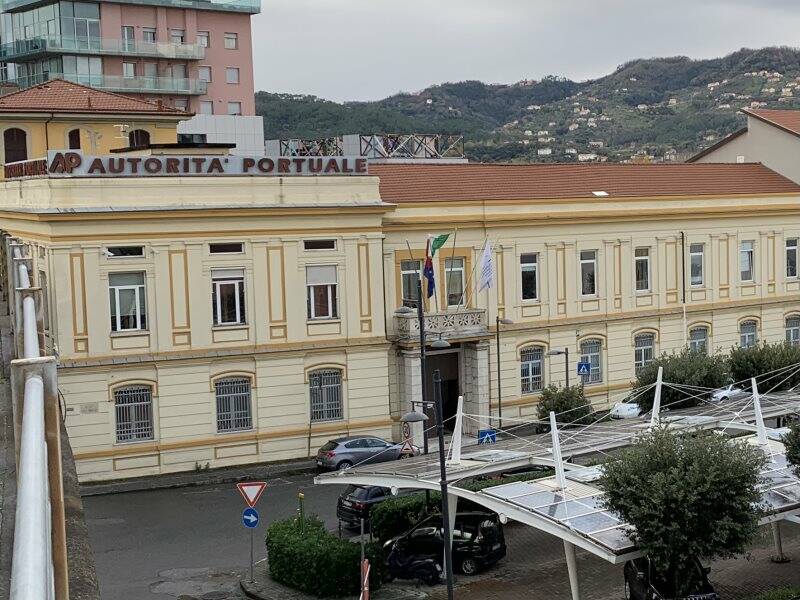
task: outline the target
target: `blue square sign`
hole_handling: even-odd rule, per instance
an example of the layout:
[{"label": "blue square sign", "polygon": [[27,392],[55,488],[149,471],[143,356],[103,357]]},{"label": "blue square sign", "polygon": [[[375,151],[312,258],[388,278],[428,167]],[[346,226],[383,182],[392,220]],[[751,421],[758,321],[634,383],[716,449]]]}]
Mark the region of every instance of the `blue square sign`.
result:
[{"label": "blue square sign", "polygon": [[589,362],[577,362],[577,373],[579,376],[590,375],[591,370],[591,366]]},{"label": "blue square sign", "polygon": [[496,434],[496,429],[482,429],[478,431],[478,444],[492,444],[497,442]]}]

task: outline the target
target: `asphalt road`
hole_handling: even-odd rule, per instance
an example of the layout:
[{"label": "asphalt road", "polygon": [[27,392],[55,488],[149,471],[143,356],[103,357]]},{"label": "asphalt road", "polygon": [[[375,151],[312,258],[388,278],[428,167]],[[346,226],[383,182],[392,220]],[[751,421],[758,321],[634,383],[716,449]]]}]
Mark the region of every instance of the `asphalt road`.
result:
[{"label": "asphalt road", "polygon": [[[222,569],[243,568],[249,565],[250,535],[240,521],[245,504],[233,484],[146,491],[84,497],[84,507],[102,593],[103,600],[164,599],[176,596],[151,592],[151,586],[163,579],[158,573],[176,569],[218,568]],[[336,527],[335,505],[343,486],[315,486],[310,475],[272,479],[258,505],[261,521],[255,532],[256,561],[265,556],[263,538],[266,523],[295,515],[298,507],[297,492],[304,491],[306,514],[318,514],[331,529]]]}]

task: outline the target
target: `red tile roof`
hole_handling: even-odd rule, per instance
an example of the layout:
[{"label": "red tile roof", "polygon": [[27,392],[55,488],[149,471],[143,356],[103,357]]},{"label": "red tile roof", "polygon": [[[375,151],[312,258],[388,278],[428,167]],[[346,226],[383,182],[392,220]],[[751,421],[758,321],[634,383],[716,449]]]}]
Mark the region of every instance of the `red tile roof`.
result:
[{"label": "red tile roof", "polygon": [[380,193],[384,201],[397,203],[419,201],[512,200],[585,198],[606,197],[592,192],[606,192],[609,200],[619,197],[721,196],[748,194],[800,194],[800,186],[760,164],[617,164],[611,163],[589,164],[383,164],[370,164],[369,173],[380,177]]},{"label": "red tile roof", "polygon": [[796,135],[800,136],[800,110],[794,110],[758,109],[743,109],[742,112],[747,115],[754,117],[762,121]]},{"label": "red tile roof", "polygon": [[0,97],[0,114],[6,112],[39,112],[109,114],[153,114],[182,116],[188,118],[193,114],[155,103],[135,98],[100,90],[61,79],[54,79],[38,85],[5,95]]}]

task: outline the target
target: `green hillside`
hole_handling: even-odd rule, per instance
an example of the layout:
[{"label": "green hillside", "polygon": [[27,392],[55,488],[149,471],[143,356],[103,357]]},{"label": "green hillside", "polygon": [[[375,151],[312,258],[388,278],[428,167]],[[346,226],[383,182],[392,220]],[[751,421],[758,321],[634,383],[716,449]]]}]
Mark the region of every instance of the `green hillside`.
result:
[{"label": "green hillside", "polygon": [[578,156],[596,154],[596,160],[624,161],[636,155],[649,157],[653,160],[680,160],[744,125],[744,117],[736,113],[744,107],[800,108],[800,50],[783,47],[754,50],[743,49],[720,59],[699,60],[680,57],[635,60],[620,66],[611,74],[595,80],[580,82],[554,77],[505,85],[491,85],[476,81],[440,84],[415,93],[401,93],[376,102],[349,102],[341,104],[310,96],[257,92],[256,112],[264,117],[266,138],[315,138],[350,133],[463,133],[467,156],[476,161],[578,161]]}]

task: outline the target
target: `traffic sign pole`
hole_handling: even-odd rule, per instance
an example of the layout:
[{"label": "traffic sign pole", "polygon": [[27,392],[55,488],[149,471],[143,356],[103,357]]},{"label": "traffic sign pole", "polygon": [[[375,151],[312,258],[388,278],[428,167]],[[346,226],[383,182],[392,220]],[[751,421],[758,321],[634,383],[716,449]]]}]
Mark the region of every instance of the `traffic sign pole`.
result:
[{"label": "traffic sign pole", "polygon": [[250,530],[250,583],[254,582],[254,530],[252,527]]}]

